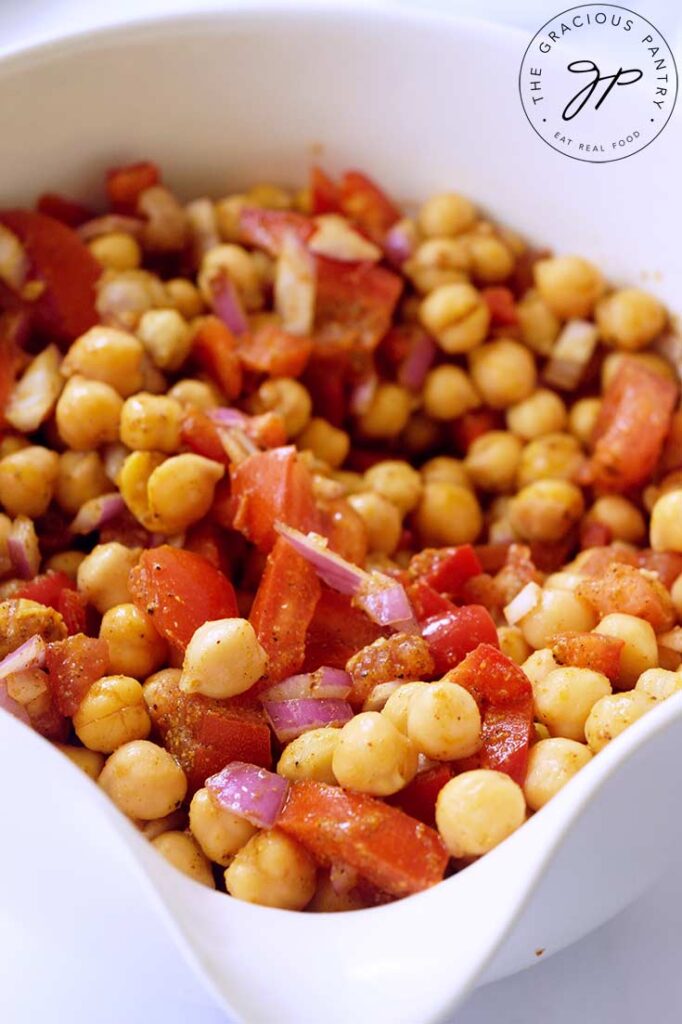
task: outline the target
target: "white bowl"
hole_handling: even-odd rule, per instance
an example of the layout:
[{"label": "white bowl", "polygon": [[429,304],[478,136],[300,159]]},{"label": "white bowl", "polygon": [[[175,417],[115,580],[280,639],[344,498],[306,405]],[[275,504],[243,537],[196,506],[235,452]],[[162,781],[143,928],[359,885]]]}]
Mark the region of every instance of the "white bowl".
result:
[{"label": "white bowl", "polygon": [[[4,60],[0,65],[1,203],[29,202],[44,188],[82,195],[97,194],[105,167],[133,158],[153,157],[182,195],[223,194],[254,180],[301,182],[313,157],[330,168],[363,167],[400,199],[415,200],[439,189],[456,188],[477,198],[484,208],[537,241],[594,258],[616,280],[643,283],[674,303],[682,274],[671,206],[680,152],[679,117],[647,150],[619,163],[595,165],[565,159],[537,138],[521,110],[516,80],[527,37],[512,30],[421,13],[326,9],[322,11],[250,11],[166,19],[59,41]],[[666,866],[682,840],[682,817],[676,812],[682,749],[682,696],[658,707],[600,754],[554,801],[494,852],[433,890],[389,906],[345,915],[299,915],[251,906],[202,889],[167,866],[85,777],[47,743],[5,715],[0,715],[0,805],[19,842],[0,846],[0,878],[13,880],[3,894],[3,912],[18,927],[49,927],[41,913],[40,884],[69,888],[76,917],[95,905],[104,879],[164,916],[178,943],[231,1013],[250,1024],[320,1022],[428,1022],[443,1017],[474,985],[521,969],[585,934],[635,898]],[[26,793],[40,794],[40,816]],[[43,858],[46,835],[50,844],[49,869]]]}]

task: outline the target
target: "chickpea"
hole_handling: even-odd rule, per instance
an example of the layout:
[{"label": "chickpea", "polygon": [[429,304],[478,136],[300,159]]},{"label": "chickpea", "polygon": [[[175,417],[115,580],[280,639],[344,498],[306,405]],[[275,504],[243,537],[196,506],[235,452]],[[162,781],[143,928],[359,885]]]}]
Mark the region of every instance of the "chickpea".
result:
[{"label": "chickpea", "polygon": [[478,537],[483,525],[483,517],[476,497],[470,489],[443,481],[436,481],[425,484],[421,500],[415,512],[415,524],[424,545],[440,546],[455,545],[473,542]]},{"label": "chickpea", "polygon": [[646,526],[644,518],[638,508],[629,500],[619,495],[609,495],[597,499],[587,514],[586,520],[602,524],[609,528],[614,539],[634,544],[642,541],[646,533]]},{"label": "chickpea", "polygon": [[94,781],[97,781],[103,767],[105,760],[104,755],[97,751],[88,750],[87,748],[74,746],[62,743],[53,744],[77,767],[83,771]]},{"label": "chickpea", "polygon": [[682,574],[674,581],[670,591],[671,597],[678,619],[682,619]]},{"label": "chickpea", "polygon": [[146,311],[142,316],[137,327],[137,335],[156,366],[164,370],[177,371],[182,365],[190,353],[192,345],[192,333],[189,325],[177,309],[166,308]]},{"label": "chickpea", "polygon": [[358,418],[358,428],[363,435],[369,438],[394,438],[404,429],[408,421],[413,404],[413,397],[407,389],[393,383],[379,383],[369,408]]},{"label": "chickpea", "polygon": [[595,754],[656,705],[655,699],[641,691],[635,689],[627,692],[609,695],[602,698],[594,704],[585,724],[585,735],[590,749]]},{"label": "chickpea", "polygon": [[50,557],[45,563],[45,567],[46,571],[62,572],[69,577],[75,582],[77,578],[77,572],[80,565],[86,556],[84,552],[73,550],[67,550],[56,554]]},{"label": "chickpea", "polygon": [[422,204],[418,214],[418,225],[423,234],[428,237],[449,236],[455,236],[472,227],[476,220],[476,209],[469,199],[457,193],[443,193],[431,197]]},{"label": "chickpea", "polygon": [[362,520],[366,527],[368,547],[370,551],[391,555],[396,549],[400,541],[402,530],[402,515],[398,508],[388,500],[379,494],[372,492],[363,492],[349,495],[348,502]]},{"label": "chickpea", "polygon": [[603,278],[597,267],[582,258],[574,256],[560,256],[539,260],[534,267],[535,285],[541,297],[558,317],[564,319],[588,317],[606,288]]},{"label": "chickpea", "polygon": [[605,675],[585,668],[563,667],[552,671],[540,682],[532,686],[537,718],[548,728],[551,735],[579,741],[583,741],[586,720],[594,704],[601,698],[611,693],[611,684]]},{"label": "chickpea", "polygon": [[128,587],[129,571],[137,564],[142,548],[128,548],[116,541],[98,545],[84,559],[78,568],[78,590],[102,615],[114,606],[130,602],[130,593]]},{"label": "chickpea", "polygon": [[560,667],[554,658],[551,650],[547,648],[540,648],[532,653],[522,664],[522,668],[529,679],[534,689],[539,684],[549,675],[549,673]]},{"label": "chickpea", "polygon": [[234,856],[256,833],[257,829],[245,819],[220,806],[207,788],[201,788],[194,795],[190,804],[189,815],[189,826],[192,834],[207,858],[224,867],[228,867]]},{"label": "chickpea", "polygon": [[598,398],[586,398],[578,400],[572,407],[569,414],[569,430],[577,439],[580,443],[589,448],[590,446],[603,401]]},{"label": "chickpea", "polygon": [[522,445],[520,440],[512,434],[504,431],[489,431],[472,441],[467,453],[465,464],[469,476],[475,485],[482,490],[497,492],[512,491],[522,451]]},{"label": "chickpea", "polygon": [[69,447],[76,450],[87,450],[96,448],[106,443],[117,441],[119,436],[119,424],[123,400],[117,391],[108,384],[80,376],[73,376],[67,382],[57,403],[56,410],[56,423],[60,438]]},{"label": "chickpea", "polygon": [[595,312],[595,319],[603,341],[625,351],[635,351],[647,346],[665,329],[667,318],[665,308],[654,296],[635,288],[617,290],[601,300],[597,305]]},{"label": "chickpea", "polygon": [[493,236],[473,236],[468,240],[471,261],[472,277],[484,284],[490,284],[502,282],[513,272],[515,260],[512,253],[502,240]]},{"label": "chickpea", "polygon": [[564,430],[567,424],[568,416],[565,404],[559,395],[552,391],[542,388],[535,391],[525,399],[507,409],[506,420],[508,429],[523,440],[532,441],[545,435],[556,434]]},{"label": "chickpea", "polygon": [[480,405],[481,400],[468,375],[459,367],[449,364],[443,364],[429,371],[425,379],[422,396],[424,408],[427,415],[437,420],[451,420]]},{"label": "chickpea", "polygon": [[207,411],[219,407],[223,400],[217,388],[211,382],[188,378],[178,381],[168,392],[168,397],[178,402],[185,409],[193,407],[203,411]]},{"label": "chickpea", "polygon": [[436,456],[422,465],[421,474],[424,484],[435,482],[442,482],[451,483],[472,490],[473,488],[464,461],[447,456]]},{"label": "chickpea", "polygon": [[[147,482],[147,492],[149,523],[161,532],[171,534],[180,532],[206,515],[212,505],[215,486],[224,473],[223,465],[195,454],[179,454],[169,458],[152,470]],[[121,478],[121,492],[126,499],[125,464]]]},{"label": "chickpea", "polygon": [[537,650],[546,647],[554,634],[561,632],[572,631],[584,632],[592,629],[596,623],[596,614],[587,602],[569,590],[543,589],[539,604],[520,620],[519,625],[526,641]]},{"label": "chickpea", "polygon": [[[295,437],[301,433],[310,421],[312,412],[312,401],[308,390],[297,379],[283,377],[266,380],[259,388],[257,394],[257,408],[259,412],[274,411],[282,416],[288,438]],[[335,441],[330,447],[336,452],[337,440],[333,434]],[[341,461],[345,459],[347,452],[346,450]],[[320,423],[327,423],[322,419]]]},{"label": "chickpea", "polygon": [[316,458],[321,460],[333,468],[337,468],[345,461],[350,449],[350,437],[346,432],[333,426],[326,420],[320,417],[313,417],[296,439],[296,443],[299,450],[310,450]]},{"label": "chickpea", "polygon": [[289,910],[301,910],[312,900],[316,886],[316,869],[314,861],[301,845],[280,830],[276,828],[256,834],[239,850],[225,873],[226,890],[234,897],[255,904]]},{"label": "chickpea", "polygon": [[138,242],[132,235],[122,232],[115,231],[100,236],[92,240],[88,246],[91,253],[104,269],[108,269],[116,271],[127,271],[139,268],[142,261],[142,253]]},{"label": "chickpea", "polygon": [[527,540],[536,541],[556,541],[565,536],[580,519],[584,510],[583,494],[577,486],[566,480],[550,480],[538,480],[524,487],[513,499],[509,511],[510,523],[517,534]]},{"label": "chickpea", "polygon": [[151,721],[145,705],[141,686],[137,680],[127,676],[113,675],[103,677],[91,685],[73,717],[73,723],[77,736],[88,749],[109,754],[130,741],[146,739],[151,729]]},{"label": "chickpea", "polygon": [[584,743],[558,737],[541,740],[532,746],[529,755],[527,772],[523,787],[526,800],[531,810],[537,811],[547,803],[583,767],[592,759],[592,752]]},{"label": "chickpea", "polygon": [[536,369],[533,355],[522,345],[515,341],[503,337],[479,347],[469,355],[470,372],[473,382],[485,403],[494,408],[505,409],[527,398],[535,390],[536,380]]},{"label": "chickpea", "polygon": [[413,694],[407,709],[407,735],[419,752],[436,761],[450,761],[468,757],[478,750],[481,740],[481,717],[476,702],[467,690],[455,683],[443,680],[421,688]]},{"label": "chickpea", "polygon": [[549,306],[535,290],[529,290],[517,304],[516,308],[521,334],[521,338],[525,345],[539,355],[544,356],[549,355],[561,329],[561,322]]},{"label": "chickpea", "polygon": [[167,642],[157,633],[152,619],[148,614],[131,603],[125,603],[114,606],[105,612],[100,627],[100,637],[107,641],[109,654],[109,666],[112,673],[132,676],[136,678],[145,678],[161,666],[167,658]]},{"label": "chickpea", "polygon": [[223,244],[211,249],[204,255],[198,277],[198,285],[203,298],[209,306],[212,299],[211,280],[219,272],[226,271],[236,288],[247,311],[254,312],[263,307],[263,293],[258,272],[250,253],[239,245],[233,244]]},{"label": "chickpea", "polygon": [[422,492],[422,480],[419,472],[403,460],[386,460],[376,464],[366,471],[364,479],[371,490],[394,505],[403,516],[414,509],[418,503]]},{"label": "chickpea", "polygon": [[413,255],[404,265],[403,269],[412,282],[416,290],[424,295],[442,285],[466,281],[471,261],[469,247],[464,239],[444,238],[430,238],[417,246]]},{"label": "chickpea", "polygon": [[185,832],[177,831],[165,831],[152,840],[152,844],[168,862],[193,880],[210,888],[214,888],[215,884],[210,864],[193,837]]},{"label": "chickpea", "polygon": [[75,375],[108,385],[124,398],[139,390],[142,384],[141,366],[144,349],[139,340],[133,334],[116,328],[99,325],[91,328],[71,345],[62,363],[61,370],[64,375],[71,377]]},{"label": "chickpea", "polygon": [[524,823],[526,812],[525,800],[521,787],[506,774],[485,769],[480,769],[462,773],[449,781],[439,792],[436,804],[436,822],[438,830],[450,854],[458,858],[480,856],[490,851]]},{"label": "chickpea", "polygon": [[419,314],[421,323],[436,339],[443,350],[449,354],[466,353],[477,347],[486,337],[490,323],[490,311],[479,292],[469,283],[454,283],[437,287],[425,297],[420,305]]},{"label": "chickpea", "polygon": [[106,474],[104,465],[100,456],[97,452],[66,451],[60,456],[55,491],[55,499],[64,511],[75,515],[83,504],[111,490],[110,482]]},{"label": "chickpea", "polygon": [[250,204],[246,194],[234,194],[217,201],[215,205],[215,211],[218,228],[221,238],[227,242],[237,242],[241,239],[240,214],[243,207]]},{"label": "chickpea", "polygon": [[337,783],[332,767],[333,756],[342,731],[337,728],[320,728],[307,731],[287,744],[276,767],[279,774],[292,781],[308,779],[333,785]]},{"label": "chickpea", "polygon": [[225,618],[205,623],[196,630],[186,649],[180,681],[180,689],[188,693],[198,692],[210,697],[222,699],[246,692],[264,673],[267,666],[267,655],[259,643],[253,627],[247,620],[238,618]]},{"label": "chickpea", "polygon": [[160,451],[171,454],[178,451],[181,445],[183,409],[179,402],[169,397],[141,392],[125,400],[122,411],[120,425],[120,435],[122,443],[132,450]]},{"label": "chickpea", "polygon": [[413,697],[422,689],[428,688],[430,684],[419,681],[402,683],[388,696],[381,713],[401,732],[407,736],[409,707]]},{"label": "chickpea", "polygon": [[59,457],[56,452],[40,446],[29,446],[6,456],[0,460],[0,502],[11,518],[22,515],[31,518],[36,518],[44,514],[48,507],[52,498],[59,471]]},{"label": "chickpea", "polygon": [[[184,773],[173,757],[162,747],[145,739],[136,739],[119,746],[107,760],[99,779],[99,784],[123,813],[134,819],[151,820],[164,817],[181,806],[186,794],[187,782]],[[139,703],[143,707],[141,688],[139,684]]]},{"label": "chickpea", "polygon": [[[669,551],[682,552],[682,490],[673,490],[663,494],[656,500],[651,513],[650,528],[650,542],[653,549],[657,551]],[[0,464],[0,472],[4,462]]]},{"label": "chickpea", "polygon": [[269,183],[260,183],[251,187],[246,196],[246,200],[248,204],[274,210],[284,210],[291,209],[293,202],[293,197],[291,192],[273,184]]},{"label": "chickpea", "polygon": [[624,641],[624,646],[621,651],[620,671],[617,682],[619,689],[629,689],[634,687],[640,675],[648,669],[656,667],[658,663],[658,647],[655,633],[650,623],[635,616],[622,613],[613,613],[604,617],[594,629],[597,633],[618,638]]},{"label": "chickpea", "polygon": [[502,626],[497,629],[499,647],[502,652],[518,665],[522,665],[532,655],[532,649],[525,639],[521,630],[516,626]]},{"label": "chickpea", "polygon": [[523,487],[540,480],[574,480],[583,463],[583,454],[579,443],[573,435],[562,433],[552,433],[536,439],[525,446],[521,455],[518,473],[518,486]]},{"label": "chickpea", "polygon": [[332,757],[332,771],[341,786],[377,796],[386,796],[397,792],[410,782],[416,773],[418,764],[418,752],[409,739],[392,724],[388,717],[378,712],[361,712],[343,726]]},{"label": "chickpea", "polygon": [[678,671],[671,671],[661,668],[652,668],[644,671],[639,678],[635,686],[635,690],[646,694],[654,700],[664,700],[671,696],[682,688],[682,673]]},{"label": "chickpea", "polygon": [[317,888],[313,898],[306,908],[308,912],[319,913],[332,913],[362,909],[365,905],[355,889],[345,892],[337,892],[332,884],[328,873],[321,873],[318,879]]}]

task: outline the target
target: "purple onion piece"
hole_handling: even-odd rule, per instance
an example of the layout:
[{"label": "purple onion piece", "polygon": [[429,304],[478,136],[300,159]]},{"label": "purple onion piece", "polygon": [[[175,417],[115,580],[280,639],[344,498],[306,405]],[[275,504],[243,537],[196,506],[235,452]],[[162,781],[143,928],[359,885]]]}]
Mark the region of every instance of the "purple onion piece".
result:
[{"label": "purple onion piece", "polygon": [[0,661],[0,680],[4,680],[9,676],[25,670],[45,667],[46,647],[44,640],[39,634],[35,634],[23,644]]},{"label": "purple onion piece", "polygon": [[251,764],[236,761],[227,765],[223,770],[206,780],[206,787],[220,806],[245,819],[255,826],[261,828],[271,828],[275,825],[284,804],[288,792],[289,784],[286,779],[261,767]]},{"label": "purple onion piece", "polygon": [[285,743],[310,730],[325,727],[338,727],[343,725],[353,717],[353,710],[347,702],[342,700],[328,699],[306,698],[264,703],[264,711],[279,741]]}]

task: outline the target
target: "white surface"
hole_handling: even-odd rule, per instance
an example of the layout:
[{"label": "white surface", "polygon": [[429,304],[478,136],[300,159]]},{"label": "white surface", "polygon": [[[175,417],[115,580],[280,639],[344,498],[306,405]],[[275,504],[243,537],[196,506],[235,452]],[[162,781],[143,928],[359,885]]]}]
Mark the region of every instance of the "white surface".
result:
[{"label": "white surface", "polygon": [[[62,944],[59,929],[40,935],[29,927],[23,934],[0,932],[0,1017],[11,1022],[64,1020],[101,1022],[150,1020],[208,1022],[225,1019],[209,1003],[156,923],[122,898],[117,901],[117,916],[112,917],[108,900],[105,925],[83,907],[82,930],[64,926]],[[639,1021],[645,1013],[663,1024],[678,1018],[673,1009],[682,993],[682,986],[665,991],[661,978],[673,986],[677,977],[675,960],[675,918],[682,907],[682,888],[669,882],[643,903],[576,948],[529,973],[481,991],[457,1017],[458,1024],[488,1024],[493,1021],[561,1024],[589,1012],[589,1022],[617,1020],[622,1024]],[[49,25],[65,28],[62,3],[46,6]],[[125,4],[118,4],[117,15],[125,13]],[[50,836],[45,836],[45,848],[49,851]],[[37,38],[35,22],[29,30]],[[671,951],[666,970],[665,952]],[[647,980],[647,969],[656,970]]]}]

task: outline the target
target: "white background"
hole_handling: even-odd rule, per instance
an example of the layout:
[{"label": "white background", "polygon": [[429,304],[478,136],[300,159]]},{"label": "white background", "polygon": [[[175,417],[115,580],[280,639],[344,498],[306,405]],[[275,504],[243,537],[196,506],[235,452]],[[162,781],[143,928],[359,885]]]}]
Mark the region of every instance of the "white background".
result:
[{"label": "white background", "polygon": [[[0,1020],[5,1024],[148,1024],[162,1021],[167,1024],[225,1024],[225,1016],[213,1004],[156,921],[141,914],[135,906],[119,906],[100,942],[55,948],[37,933],[15,933],[3,939],[0,951]],[[682,971],[679,964],[682,935],[682,869],[674,870],[635,905],[581,943],[532,970],[477,991],[449,1024],[640,1024],[675,1024],[682,1019]],[[91,0],[0,0],[0,52],[70,31],[160,11],[224,6],[230,0],[206,0],[198,6],[189,0],[120,0],[104,9]],[[429,4],[523,26],[533,31],[564,6],[557,0],[430,0]],[[650,18],[674,46],[680,38],[679,0],[631,0],[639,13]],[[0,908],[0,934],[7,935]],[[682,803],[670,813],[682,813]]]}]

